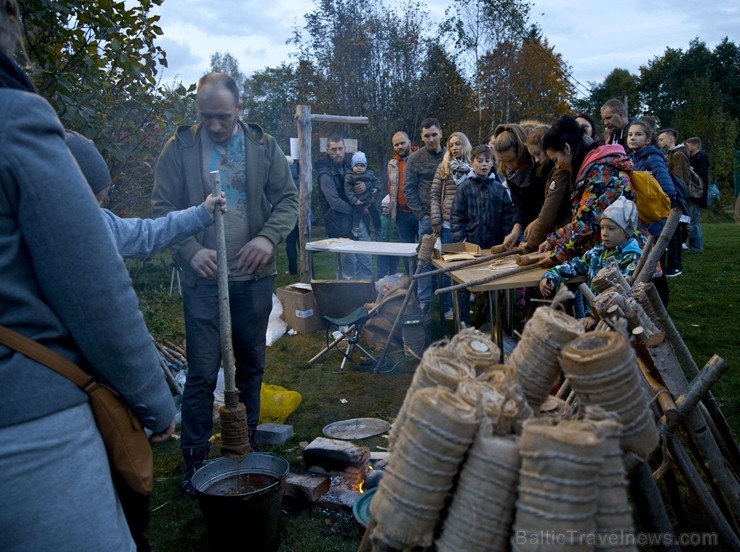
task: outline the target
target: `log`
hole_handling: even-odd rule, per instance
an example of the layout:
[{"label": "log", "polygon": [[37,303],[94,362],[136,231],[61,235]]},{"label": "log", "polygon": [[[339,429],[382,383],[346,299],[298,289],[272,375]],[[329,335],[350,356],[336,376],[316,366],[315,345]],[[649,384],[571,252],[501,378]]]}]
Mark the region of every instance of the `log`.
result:
[{"label": "log", "polygon": [[625,278],[628,284],[632,285],[639,275],[642,270],[649,255],[655,243],[655,235],[649,235],[645,245],[642,250],[642,253],[635,268],[632,275]]},{"label": "log", "polygon": [[[658,321],[661,329],[665,334],[674,351],[680,365],[689,377],[694,378],[699,375],[699,368],[665,308],[653,284],[641,284],[633,287],[632,295],[643,308],[648,315],[653,314],[652,318]],[[740,473],[740,450],[736,442],[732,437],[733,433],[712,393],[708,391],[703,402],[719,432],[730,437],[726,439],[727,447],[725,454],[737,473]]]},{"label": "log", "polygon": [[679,418],[678,410],[672,396],[666,387],[660,384],[651,373],[647,365],[640,355],[637,356],[638,365],[650,389],[653,396],[657,401],[661,412],[665,417],[667,424],[677,422]]},{"label": "log", "polygon": [[680,552],[680,548],[674,544],[677,540],[658,487],[646,462],[643,461],[632,470],[629,477],[629,487],[637,515],[648,532],[656,534],[675,535],[672,543],[662,543],[653,549],[668,552]]},{"label": "log", "polygon": [[723,542],[727,550],[740,551],[740,540],[705,486],[701,477],[697,471],[685,449],[676,436],[670,436],[667,441],[668,447],[672,458],[676,466],[680,471],[685,482],[695,499]]},{"label": "log", "polygon": [[682,418],[690,411],[695,408],[709,390],[731,366],[721,357],[714,355],[696,378],[691,383],[685,394],[676,400],[679,414]]},{"label": "log", "polygon": [[543,259],[543,254],[537,252],[521,255],[516,261],[517,266],[526,266],[539,263]]},{"label": "log", "polygon": [[638,277],[634,281],[637,283],[646,283],[652,278],[658,264],[673,235],[681,217],[681,211],[677,208],[672,209],[664,227],[658,239],[649,254]]}]

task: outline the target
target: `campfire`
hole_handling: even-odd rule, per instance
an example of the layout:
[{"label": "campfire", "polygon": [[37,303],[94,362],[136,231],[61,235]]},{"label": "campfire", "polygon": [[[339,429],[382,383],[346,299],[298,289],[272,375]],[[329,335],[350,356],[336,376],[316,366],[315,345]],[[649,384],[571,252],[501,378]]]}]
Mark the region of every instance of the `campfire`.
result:
[{"label": "campfire", "polygon": [[342,508],[351,508],[367,488],[371,488],[376,485],[383,470],[373,468],[378,465],[387,457],[387,453],[372,454],[369,448],[349,441],[318,437],[303,449],[305,470],[288,475],[286,494],[301,500],[318,503],[326,506]]}]

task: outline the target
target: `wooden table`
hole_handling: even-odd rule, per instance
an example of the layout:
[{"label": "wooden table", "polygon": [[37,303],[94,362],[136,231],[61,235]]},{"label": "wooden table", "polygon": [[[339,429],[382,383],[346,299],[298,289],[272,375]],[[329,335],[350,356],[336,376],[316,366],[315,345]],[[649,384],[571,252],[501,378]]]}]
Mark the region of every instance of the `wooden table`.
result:
[{"label": "wooden table", "polygon": [[[500,350],[500,363],[504,361],[503,331],[504,327],[504,319],[510,331],[513,326],[513,290],[517,288],[532,287],[537,286],[546,269],[537,267],[528,271],[497,279],[487,283],[474,285],[467,287],[468,291],[477,293],[484,292],[488,294],[489,316],[493,341],[497,344]],[[464,284],[497,273],[517,268],[516,260],[518,256],[512,255],[492,262],[452,271],[446,274],[457,284]],[[460,317],[457,293],[453,291],[453,308],[456,330],[460,330]],[[433,259],[433,265],[437,268],[444,268],[455,265],[440,259]]]},{"label": "wooden table", "polygon": [[[416,257],[418,244],[414,243],[394,242],[360,241],[351,240],[346,238],[332,238],[306,243],[305,249],[308,255],[307,261],[309,273],[309,278],[313,280],[313,252],[333,252],[337,254],[360,254],[381,255],[401,257]],[[337,279],[341,278],[339,271],[339,262],[337,262]]]}]

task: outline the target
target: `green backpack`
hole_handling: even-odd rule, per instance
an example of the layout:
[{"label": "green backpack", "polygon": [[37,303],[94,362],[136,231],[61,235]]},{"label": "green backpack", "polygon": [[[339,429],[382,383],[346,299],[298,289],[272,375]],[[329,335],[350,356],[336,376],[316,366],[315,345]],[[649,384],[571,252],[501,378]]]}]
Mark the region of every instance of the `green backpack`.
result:
[{"label": "green backpack", "polygon": [[692,167],[689,167],[689,178],[686,183],[689,198],[694,199],[699,199],[702,197],[704,188],[704,183],[700,176],[696,173]]}]

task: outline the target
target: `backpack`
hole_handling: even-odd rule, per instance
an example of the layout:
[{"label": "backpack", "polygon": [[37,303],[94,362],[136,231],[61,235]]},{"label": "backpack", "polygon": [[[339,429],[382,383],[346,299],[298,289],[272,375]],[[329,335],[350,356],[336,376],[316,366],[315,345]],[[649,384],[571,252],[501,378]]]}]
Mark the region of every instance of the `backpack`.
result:
[{"label": "backpack", "polygon": [[696,173],[692,167],[689,167],[689,179],[686,183],[687,186],[688,196],[691,199],[698,199],[702,198],[704,189],[704,183],[700,176]]},{"label": "backpack", "polygon": [[630,177],[635,196],[635,202],[637,207],[639,219],[645,224],[649,224],[657,222],[668,216],[671,209],[671,204],[669,196],[665,193],[657,180],[650,171],[636,170],[630,171]]},{"label": "backpack", "polygon": [[686,220],[689,216],[688,193],[685,182],[677,175],[669,171],[669,173],[676,189],[676,206],[681,210],[682,216],[680,222],[687,222]]}]

